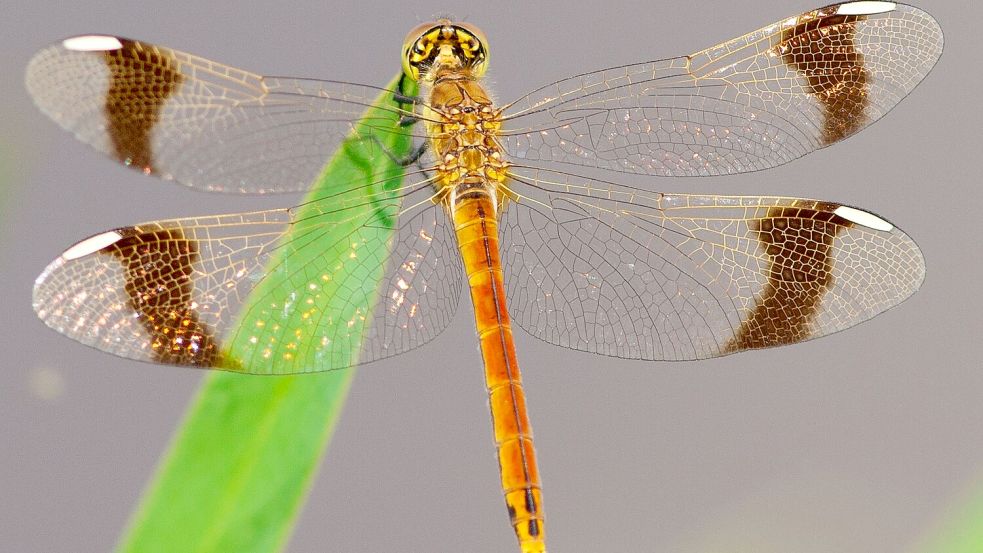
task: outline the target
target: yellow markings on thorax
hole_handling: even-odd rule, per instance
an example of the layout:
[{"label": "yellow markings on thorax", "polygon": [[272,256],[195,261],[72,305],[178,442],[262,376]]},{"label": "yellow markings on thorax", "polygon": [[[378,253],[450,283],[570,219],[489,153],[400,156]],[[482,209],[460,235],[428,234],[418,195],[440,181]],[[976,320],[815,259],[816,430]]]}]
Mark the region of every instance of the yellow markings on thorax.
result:
[{"label": "yellow markings on thorax", "polygon": [[504,199],[510,197],[504,185],[508,177],[508,164],[498,137],[501,126],[501,111],[494,108],[487,94],[474,77],[465,71],[443,70],[438,73],[431,90],[425,119],[431,146],[437,160],[435,184],[440,198],[447,198],[450,191],[457,185],[484,183],[496,192],[496,196]]}]

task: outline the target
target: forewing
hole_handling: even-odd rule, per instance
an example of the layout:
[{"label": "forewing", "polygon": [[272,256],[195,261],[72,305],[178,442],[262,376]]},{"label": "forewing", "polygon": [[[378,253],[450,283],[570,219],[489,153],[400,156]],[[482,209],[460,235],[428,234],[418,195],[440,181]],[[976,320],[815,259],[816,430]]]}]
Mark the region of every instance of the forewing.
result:
[{"label": "forewing", "polygon": [[[461,268],[453,256],[454,243],[441,208],[430,202],[416,204],[402,213],[396,200],[353,204],[327,197],[312,211],[312,203],[301,208],[154,222],[103,233],[75,245],[48,266],[37,279],[34,292],[34,309],[48,326],[84,344],[124,357],[157,363],[224,369],[256,374],[291,374],[337,369],[385,358],[426,343],[444,329],[456,310],[461,288]],[[403,201],[430,194],[423,184],[407,193]]]},{"label": "forewing", "polygon": [[[344,82],[263,76],[161,46],[113,36],[87,35],[67,39],[38,52],[27,66],[26,89],[43,112],[82,141],[135,170],[208,191],[256,193],[288,192],[308,189],[341,141],[352,132],[363,112],[383,89]],[[381,117],[376,128],[381,133],[411,134],[412,129]]]},{"label": "forewing", "polygon": [[653,193],[578,176],[533,169],[516,169],[511,188],[516,197],[505,209],[501,229],[510,312],[514,321],[539,339],[565,347],[620,357],[651,360],[683,360],[708,358],[743,350],[791,344],[839,331],[871,318],[903,301],[917,290],[924,277],[924,261],[916,244],[900,230],[872,213],[833,203],[784,197],[722,196]]},{"label": "forewing", "polygon": [[665,176],[698,176],[749,172],[779,165],[850,136],[882,117],[905,97],[928,74],[942,53],[943,35],[938,23],[926,12],[901,4],[865,1],[836,4],[784,20],[689,56],[618,67],[580,75],[540,88],[508,106],[503,143],[511,155],[548,168],[545,162],[597,167],[621,172]]}]

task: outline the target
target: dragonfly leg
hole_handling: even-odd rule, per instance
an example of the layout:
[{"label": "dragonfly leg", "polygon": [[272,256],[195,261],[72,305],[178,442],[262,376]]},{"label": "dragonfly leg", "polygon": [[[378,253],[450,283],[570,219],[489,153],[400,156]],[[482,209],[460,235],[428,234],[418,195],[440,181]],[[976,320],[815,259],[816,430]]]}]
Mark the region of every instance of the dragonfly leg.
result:
[{"label": "dragonfly leg", "polygon": [[418,96],[408,96],[401,93],[404,88],[407,77],[405,74],[402,74],[397,84],[396,89],[393,93],[393,98],[397,103],[402,104],[416,105],[420,103],[420,100]]},{"label": "dragonfly leg", "polygon": [[414,115],[412,116],[404,115],[399,118],[398,124],[402,127],[409,127],[415,124],[420,118]]},{"label": "dragonfly leg", "polygon": [[423,156],[428,148],[427,142],[423,142],[407,155],[403,157],[397,157],[383,144],[379,138],[373,135],[368,135],[367,138],[376,144],[387,157],[394,163],[404,168],[409,166],[415,164],[426,174],[430,168],[424,167],[421,161]]},{"label": "dragonfly leg", "polygon": [[431,171],[432,167],[425,167],[422,160],[424,154],[428,148],[428,142],[424,141],[408,155],[400,160],[396,160],[396,163],[400,164],[403,168],[415,163],[427,179],[431,178]]},{"label": "dragonfly leg", "polygon": [[422,165],[422,158],[428,148],[428,142],[424,141],[409,154],[402,159],[396,162],[405,167],[415,163],[420,169],[427,173],[427,168]]},{"label": "dragonfly leg", "polygon": [[393,92],[393,100],[401,106],[408,105],[409,109],[405,110],[413,114],[400,116],[399,124],[402,128],[411,126],[417,122],[419,118],[414,112],[413,107],[418,105],[422,102],[418,96],[406,96],[399,91],[403,90],[405,79],[407,78],[404,73],[400,78],[396,91]]}]

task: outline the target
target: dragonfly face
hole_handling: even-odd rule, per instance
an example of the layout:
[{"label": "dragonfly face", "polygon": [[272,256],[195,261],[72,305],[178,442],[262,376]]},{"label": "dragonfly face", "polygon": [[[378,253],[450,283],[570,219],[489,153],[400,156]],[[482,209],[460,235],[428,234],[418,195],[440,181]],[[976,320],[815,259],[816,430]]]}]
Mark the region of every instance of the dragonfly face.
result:
[{"label": "dragonfly face", "polygon": [[434,22],[421,24],[408,34],[403,46],[403,68],[406,75],[415,80],[434,80],[437,76],[432,72],[440,68],[466,70],[479,79],[487,70],[487,40],[478,28],[470,24],[442,19]]},{"label": "dragonfly face", "polygon": [[924,280],[924,260],[915,242],[890,222],[868,211],[827,201],[785,197],[669,193],[652,177],[723,175],[771,168],[852,136],[891,110],[927,75],[942,53],[939,25],[924,11],[887,1],[835,4],[783,20],[695,54],[589,72],[543,86],[503,106],[494,105],[480,80],[487,66],[487,41],[475,27],[442,20],[416,28],[403,45],[403,69],[427,89],[413,107],[396,102],[360,121],[362,112],[380,92],[398,97],[397,91],[338,81],[266,77],[159,46],[111,36],[74,37],[39,52],[29,65],[26,85],[41,109],[84,141],[130,167],[206,191],[285,192],[309,188],[338,144],[358,144],[365,155],[386,155],[379,142],[410,136],[430,146],[419,170],[407,168],[403,179],[367,174],[336,183],[296,208],[145,223],[100,234],[67,250],[44,270],[35,285],[34,308],[47,325],[83,343],[136,360],[265,374],[293,374],[346,368],[399,354],[432,340],[451,320],[465,282],[474,302],[508,512],[524,552],[545,551],[539,476],[512,337],[514,325],[554,345],[606,355],[645,360],[692,360],[800,342],[849,328],[903,302]]}]

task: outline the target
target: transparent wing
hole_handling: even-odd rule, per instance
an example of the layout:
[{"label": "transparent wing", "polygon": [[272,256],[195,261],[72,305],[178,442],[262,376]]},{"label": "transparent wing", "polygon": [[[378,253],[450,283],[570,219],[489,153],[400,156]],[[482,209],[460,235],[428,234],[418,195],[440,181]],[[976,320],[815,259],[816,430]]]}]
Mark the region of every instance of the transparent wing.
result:
[{"label": "transparent wing", "polygon": [[903,99],[927,75],[942,53],[943,33],[934,18],[919,9],[892,2],[859,1],[833,5],[782,21],[689,56],[618,67],[584,74],[541,87],[506,108],[504,145],[511,155],[537,165],[548,162],[595,167],[629,173],[668,176],[716,175],[752,171],[776,166],[846,138],[880,118]]},{"label": "transparent wing", "polygon": [[508,202],[500,229],[510,312],[514,321],[539,339],[565,347],[620,357],[653,360],[703,359],[748,349],[785,345],[829,334],[865,321],[903,301],[917,290],[924,277],[924,261],[916,244],[906,234],[874,214],[838,204],[793,198],[660,194],[568,174],[516,167],[511,188],[518,199]]},{"label": "transparent wing", "polygon": [[290,209],[153,222],[103,233],[73,246],[46,268],[35,283],[34,306],[40,318],[50,327],[82,343],[119,356],[156,363],[218,368],[258,374],[288,374],[336,369],[385,358],[426,343],[443,330],[455,312],[462,285],[461,266],[454,256],[454,241],[441,207],[429,201],[429,183],[423,182],[392,196],[380,193],[371,201],[335,196]]},{"label": "transparent wing", "polygon": [[[69,38],[38,52],[28,64],[25,85],[40,109],[83,142],[137,170],[208,191],[262,193],[308,190],[325,163],[383,88],[342,82],[262,76],[161,46],[118,37],[93,35]],[[409,135],[413,130],[389,119],[378,120],[378,131]]]}]

